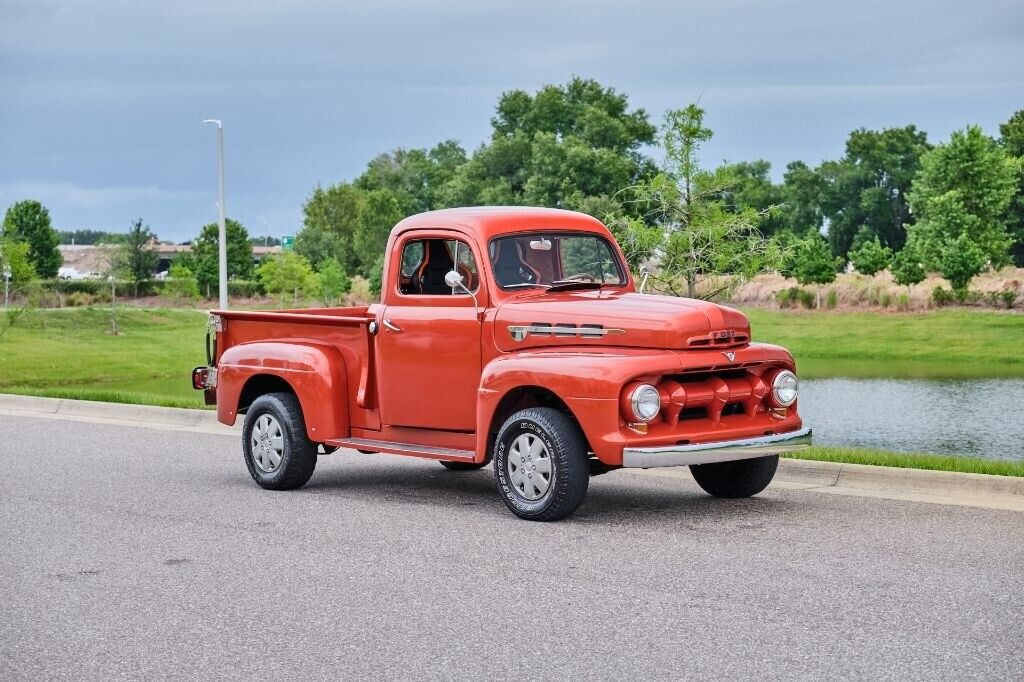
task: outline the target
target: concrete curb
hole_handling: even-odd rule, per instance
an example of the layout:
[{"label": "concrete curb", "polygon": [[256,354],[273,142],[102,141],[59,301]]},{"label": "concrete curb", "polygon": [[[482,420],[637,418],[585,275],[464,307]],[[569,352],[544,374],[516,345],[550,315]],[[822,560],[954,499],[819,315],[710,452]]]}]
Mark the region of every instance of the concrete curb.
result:
[{"label": "concrete curb", "polygon": [[[1024,511],[1024,478],[874,466],[782,458],[773,486],[780,488],[942,503]],[[238,420],[233,428],[218,423],[215,411],[85,401],[0,394],[0,414],[59,419],[236,436],[242,423]],[[657,476],[691,478],[685,467],[643,470],[628,469],[623,471]]]}]

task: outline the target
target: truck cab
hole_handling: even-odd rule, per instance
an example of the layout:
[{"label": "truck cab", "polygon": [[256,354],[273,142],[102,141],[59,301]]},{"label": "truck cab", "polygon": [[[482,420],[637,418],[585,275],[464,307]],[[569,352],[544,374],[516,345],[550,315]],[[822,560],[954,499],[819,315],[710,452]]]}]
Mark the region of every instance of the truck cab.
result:
[{"label": "truck cab", "polygon": [[193,386],[205,391],[225,425],[244,415],[243,451],[250,474],[259,485],[269,489],[298,488],[311,477],[319,454],[342,448],[436,459],[449,469],[480,469],[493,461],[498,489],[509,510],[524,519],[553,520],[570,515],[583,501],[590,476],[625,467],[689,466],[697,482],[712,495],[741,498],[761,491],[773,477],[779,454],[809,446],[810,436],[797,411],[798,384],[792,354],[777,346],[752,342],[748,320],[740,311],[705,301],[639,293],[614,236],[600,221],[580,213],[552,209],[491,207],[442,210],[411,216],[394,227],[387,244],[380,303],[364,307],[271,311],[212,311],[208,363],[193,372]]}]

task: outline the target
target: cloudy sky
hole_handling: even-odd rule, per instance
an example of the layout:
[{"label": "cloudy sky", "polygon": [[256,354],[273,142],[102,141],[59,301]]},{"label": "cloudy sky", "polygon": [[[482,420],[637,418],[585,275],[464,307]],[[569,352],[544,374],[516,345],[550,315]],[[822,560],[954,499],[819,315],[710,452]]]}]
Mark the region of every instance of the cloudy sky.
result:
[{"label": "cloudy sky", "polygon": [[557,2],[457,0],[347,2],[343,0],[94,0],[0,0],[0,209],[22,198],[39,198],[50,208],[56,227],[122,230],[141,215],[163,239],[187,240],[216,217],[215,131],[199,121],[212,116],[225,120],[228,212],[256,233],[291,234],[301,225],[301,203],[314,186],[354,178],[373,155],[395,147],[427,146],[452,137],[471,150],[487,138],[492,110],[501,91],[564,82],[575,73],[628,93],[631,103],[659,119],[663,111],[700,99],[716,136],[705,152],[706,163],[768,158],[778,175],[789,160],[819,161],[840,156],[849,130],[918,124],[935,142],[971,122],[996,135],[999,123],[1024,106],[1024,4],[1018,0],[933,1],[917,0],[814,0]]}]

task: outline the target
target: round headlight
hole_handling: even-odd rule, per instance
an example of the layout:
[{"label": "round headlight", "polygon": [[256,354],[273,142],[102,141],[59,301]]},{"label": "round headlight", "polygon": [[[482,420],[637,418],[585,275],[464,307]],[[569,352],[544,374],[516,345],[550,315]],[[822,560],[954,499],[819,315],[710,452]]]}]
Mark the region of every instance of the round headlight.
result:
[{"label": "round headlight", "polygon": [[633,413],[637,420],[641,422],[648,422],[654,419],[659,413],[661,406],[661,396],[655,387],[648,384],[641,384],[632,391],[630,398]]},{"label": "round headlight", "polygon": [[784,370],[777,373],[772,380],[772,396],[775,403],[781,407],[787,407],[793,404],[797,400],[799,382],[796,376],[792,371]]}]

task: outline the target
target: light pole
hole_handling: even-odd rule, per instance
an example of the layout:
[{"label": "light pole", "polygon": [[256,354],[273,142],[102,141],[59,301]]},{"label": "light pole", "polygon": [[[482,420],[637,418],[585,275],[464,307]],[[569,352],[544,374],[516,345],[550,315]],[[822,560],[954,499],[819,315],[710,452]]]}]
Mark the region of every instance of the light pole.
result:
[{"label": "light pole", "polygon": [[215,119],[207,119],[202,122],[217,125],[219,176],[219,306],[222,310],[228,308],[226,236],[224,186],[223,126],[221,120]]},{"label": "light pole", "polygon": [[12,275],[11,267],[5,263],[3,267],[4,291],[4,309],[8,308],[10,282]]}]

